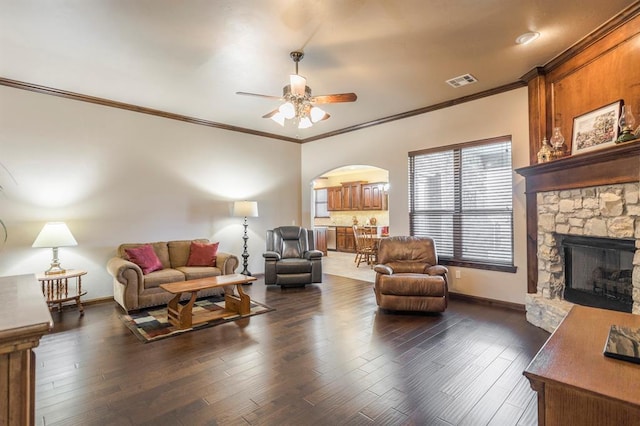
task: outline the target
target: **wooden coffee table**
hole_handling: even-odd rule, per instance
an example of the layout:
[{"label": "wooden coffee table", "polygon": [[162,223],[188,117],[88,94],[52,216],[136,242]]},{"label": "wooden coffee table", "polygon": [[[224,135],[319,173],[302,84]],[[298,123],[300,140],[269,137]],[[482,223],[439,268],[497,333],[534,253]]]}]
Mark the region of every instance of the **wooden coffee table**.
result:
[{"label": "wooden coffee table", "polygon": [[[162,284],[159,286],[164,290],[175,295],[168,303],[168,321],[173,325],[181,329],[190,328],[195,325],[226,317],[238,315],[247,315],[250,311],[250,296],[244,293],[242,285],[256,280],[255,277],[238,274],[232,274],[192,280]],[[197,293],[201,290],[217,287],[223,287],[236,285],[238,295],[233,295],[233,289],[225,289],[225,309],[221,311],[209,311],[199,312],[194,314],[192,309],[197,297]],[[186,292],[190,292],[191,296],[188,302],[184,305],[180,303],[181,295]]]}]

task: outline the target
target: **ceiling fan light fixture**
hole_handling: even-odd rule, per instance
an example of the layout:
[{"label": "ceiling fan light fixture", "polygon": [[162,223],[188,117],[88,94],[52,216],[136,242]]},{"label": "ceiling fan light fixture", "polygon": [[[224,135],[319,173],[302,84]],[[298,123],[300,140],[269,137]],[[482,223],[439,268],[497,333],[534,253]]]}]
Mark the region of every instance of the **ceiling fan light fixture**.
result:
[{"label": "ceiling fan light fixture", "polygon": [[278,111],[268,118],[270,118],[275,122],[282,126],[284,126],[285,122],[285,116],[279,111]]},{"label": "ceiling fan light fixture", "polygon": [[262,98],[275,99],[283,102],[278,108],[262,116],[264,118],[269,118],[284,127],[285,125],[285,120],[297,120],[299,130],[312,127],[314,123],[329,119],[330,115],[320,108],[314,106],[315,103],[324,104],[333,103],[352,102],[356,101],[357,97],[355,93],[342,93],[316,96],[312,96],[311,88],[306,83],[306,78],[298,74],[298,65],[300,61],[304,56],[304,53],[300,51],[293,51],[290,55],[295,64],[295,74],[290,74],[290,79],[289,84],[283,87],[282,96],[274,96],[243,92],[235,92],[240,95],[257,96]]},{"label": "ceiling fan light fixture", "polygon": [[295,109],[294,105],[290,102],[286,102],[279,107],[279,111],[283,116],[286,119],[291,119],[295,117]]},{"label": "ceiling fan light fixture", "polygon": [[306,82],[306,78],[301,76],[297,74],[290,74],[290,81],[291,93],[296,96],[303,97],[305,96]]},{"label": "ceiling fan light fixture", "polygon": [[314,106],[310,109],[310,113],[309,113],[312,123],[316,123],[327,119],[331,116],[330,115],[320,108],[316,106]]},{"label": "ceiling fan light fixture", "polygon": [[309,117],[305,116],[299,119],[298,128],[300,129],[304,129],[312,127],[313,124]]}]

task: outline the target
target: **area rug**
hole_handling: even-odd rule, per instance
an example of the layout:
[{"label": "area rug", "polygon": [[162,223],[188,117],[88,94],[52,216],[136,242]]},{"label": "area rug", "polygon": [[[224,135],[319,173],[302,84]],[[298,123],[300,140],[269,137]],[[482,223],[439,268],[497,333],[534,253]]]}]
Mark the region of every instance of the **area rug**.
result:
[{"label": "area rug", "polygon": [[[155,341],[169,337],[179,335],[183,333],[210,327],[229,322],[269,312],[275,310],[261,303],[251,300],[250,307],[250,313],[246,315],[237,315],[215,320],[186,329],[179,329],[168,322],[166,306],[150,308],[133,313],[120,315],[121,319],[124,323],[133,333],[138,339],[145,343]],[[224,296],[212,296],[195,301],[193,308],[194,313],[205,310],[210,311],[223,310],[225,305]]]}]

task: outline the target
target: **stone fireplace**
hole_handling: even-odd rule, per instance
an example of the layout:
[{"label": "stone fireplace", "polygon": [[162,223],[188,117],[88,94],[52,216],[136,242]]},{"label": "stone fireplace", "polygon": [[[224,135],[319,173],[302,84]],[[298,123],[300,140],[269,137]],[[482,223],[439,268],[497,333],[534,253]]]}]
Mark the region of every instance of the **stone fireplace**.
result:
[{"label": "stone fireplace", "polygon": [[[604,249],[623,247],[624,252],[614,266],[602,265],[596,257],[607,257],[611,254],[607,250],[589,254],[592,258],[578,275],[593,275],[598,278],[598,268],[602,269],[604,281],[620,280],[628,282],[631,274],[631,285],[624,289],[617,283],[597,283],[594,287],[594,292],[624,299],[620,293],[627,293],[628,298],[626,310],[640,315],[640,143],[632,142],[517,169],[517,173],[525,177],[527,206],[527,294],[525,300],[527,321],[552,333],[575,303],[565,300],[565,257],[568,251],[562,243],[572,239],[604,239]],[[576,273],[575,269],[570,269],[570,273]]]},{"label": "stone fireplace", "polygon": [[[640,185],[635,183],[543,192],[537,194],[538,254],[538,281],[536,293],[528,294],[526,300],[527,319],[531,323],[552,332],[574,304],[565,299],[565,254],[561,247],[562,241],[566,236],[598,237],[622,241],[633,240],[636,248],[640,246],[638,238],[640,234],[640,204],[639,199]],[[630,293],[633,313],[640,314],[640,249],[632,257],[632,283],[633,289]],[[612,294],[614,289],[601,289],[604,296],[607,290]],[[592,267],[587,273],[591,274],[594,272]]]}]

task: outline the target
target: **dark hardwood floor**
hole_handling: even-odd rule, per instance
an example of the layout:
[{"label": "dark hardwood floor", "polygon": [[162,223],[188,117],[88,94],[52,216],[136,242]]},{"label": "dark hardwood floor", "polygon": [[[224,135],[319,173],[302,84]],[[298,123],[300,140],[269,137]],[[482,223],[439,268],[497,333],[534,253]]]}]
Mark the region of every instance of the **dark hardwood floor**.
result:
[{"label": "dark hardwood floor", "polygon": [[378,311],[371,283],[325,274],[324,283],[298,290],[264,285],[262,279],[245,289],[253,298],[274,307],[276,311],[146,344],[142,343],[121,323],[115,302],[86,306],[84,318],[74,309],[53,313],[55,328],[37,347],[36,419],[38,425],[243,425],[252,424],[275,425],[535,425],[537,401],[522,372],[548,337],[548,333],[525,322],[525,313],[455,300],[443,315],[401,314]]}]

